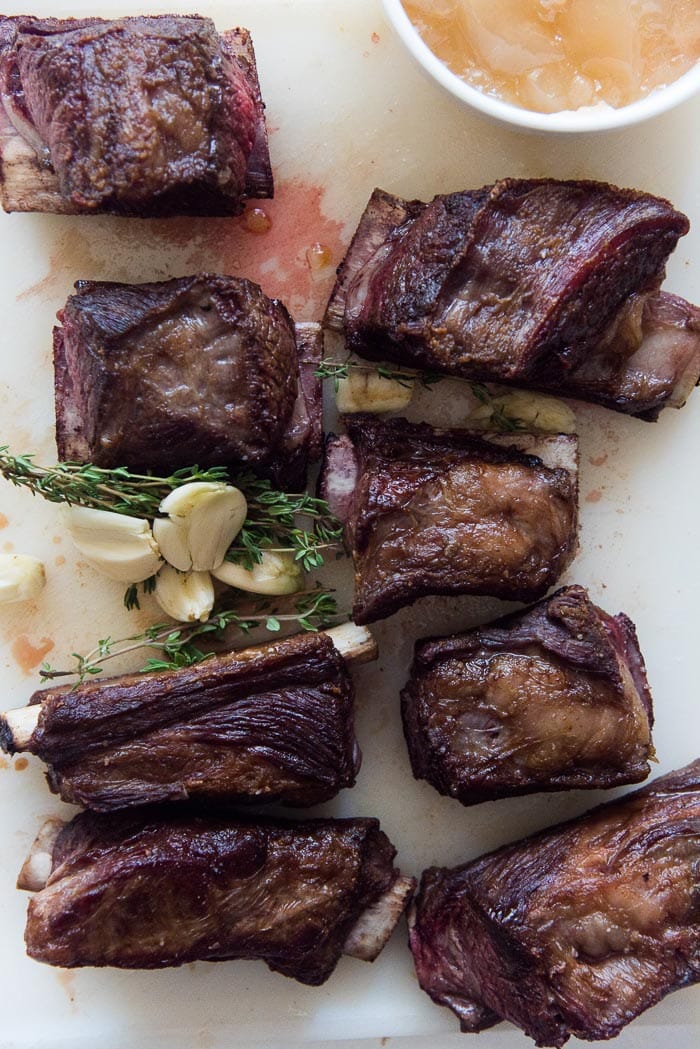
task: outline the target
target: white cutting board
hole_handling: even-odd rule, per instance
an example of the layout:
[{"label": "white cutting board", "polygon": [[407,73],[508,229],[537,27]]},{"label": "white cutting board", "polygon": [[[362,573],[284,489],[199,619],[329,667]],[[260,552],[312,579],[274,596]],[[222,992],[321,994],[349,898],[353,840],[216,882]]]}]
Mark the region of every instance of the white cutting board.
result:
[{"label": "white cutting board", "polygon": [[[161,221],[0,214],[0,440],[49,462],[53,456],[51,321],[77,278],[152,280],[208,269],[250,276],[286,301],[298,320],[320,319],[336,266],[373,186],[416,197],[480,185],[506,175],[600,178],[666,195],[691,216],[695,229],[681,243],[669,267],[668,289],[699,301],[700,223],[700,100],[633,131],[554,140],[497,129],[458,107],[416,71],[384,21],[378,0],[241,0],[235,3],[149,4],[148,13],[200,10],[223,28],[242,23],[253,31],[263,91],[267,103],[278,198],[263,205],[273,224],[267,235],[253,235],[237,219]],[[403,926],[374,966],[345,958],[325,987],[311,990],[268,972],[262,963],[199,964],[164,972],[60,971],[27,960],[22,941],[26,897],[13,889],[17,871],[41,818],[65,809],[48,794],[38,762],[1,761],[0,814],[4,836],[0,859],[0,985],[3,997],[0,1045],[27,1049],[157,1047],[192,1049],[413,1035],[412,1045],[436,1045],[458,1025],[450,1013],[433,1005],[416,985]],[[697,606],[699,530],[697,460],[700,443],[700,391],[687,407],[650,426],[594,408],[577,409],[582,448],[581,552],[566,579],[584,584],[609,612],[625,611],[636,621],[656,702],[659,772],[700,755]],[[402,869],[418,874],[426,864],[457,862],[585,809],[604,796],[582,792],[507,800],[467,810],[412,780],[400,728],[397,703],[415,636],[471,625],[506,608],[495,601],[428,599],[377,627],[381,661],[358,672],[358,735],[366,758],[356,788],[322,811],[377,816],[397,846]],[[46,657],[57,665],[106,635],[122,636],[159,617],[153,607],[131,616],[121,608],[121,590],[76,561],[54,507],[0,482],[0,551],[31,552],[46,563],[49,584],[37,604],[0,608],[0,660],[5,705],[21,705],[38,683],[36,664],[45,645],[53,645]],[[670,997],[619,1036],[620,1049],[673,1045],[675,1049],[696,1049],[700,1032],[700,988]],[[459,423],[463,408],[454,383],[421,395],[413,416]],[[44,0],[31,13],[63,15],[138,13],[139,3],[50,5]],[[525,1046],[522,1034],[505,1024],[479,1037],[478,1049]],[[331,265],[312,273],[305,253],[318,242],[330,251]],[[27,13],[24,3],[5,5],[5,13]]]}]

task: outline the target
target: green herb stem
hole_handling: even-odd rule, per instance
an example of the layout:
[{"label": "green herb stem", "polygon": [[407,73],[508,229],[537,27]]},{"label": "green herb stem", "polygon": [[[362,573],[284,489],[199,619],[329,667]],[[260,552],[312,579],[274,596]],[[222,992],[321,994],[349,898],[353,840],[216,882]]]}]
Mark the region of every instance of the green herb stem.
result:
[{"label": "green herb stem", "polygon": [[205,621],[178,626],[168,623],[157,623],[140,633],[116,640],[109,637],[101,640],[87,655],[72,653],[76,665],[67,669],[57,669],[46,663],[41,667],[40,676],[45,680],[76,676],[78,685],[87,678],[102,673],[103,665],[110,660],[137,651],[157,650],[162,653],[162,658],[148,658],[141,671],[168,670],[195,665],[211,658],[213,652],[202,649],[194,642],[204,637],[213,642],[221,641],[226,630],[233,628],[247,636],[255,627],[263,627],[270,633],[277,634],[283,625],[294,624],[306,632],[316,632],[345,617],[338,613],[335,600],[330,591],[318,587],[295,596],[287,611],[270,612],[267,602],[262,601],[248,607],[222,607],[212,613]]}]

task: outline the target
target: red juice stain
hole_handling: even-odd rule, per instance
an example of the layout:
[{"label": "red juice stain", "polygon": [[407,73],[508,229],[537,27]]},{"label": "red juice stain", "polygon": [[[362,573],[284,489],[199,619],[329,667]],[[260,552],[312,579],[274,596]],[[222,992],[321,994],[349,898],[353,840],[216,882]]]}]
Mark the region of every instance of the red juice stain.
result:
[{"label": "red juice stain", "polygon": [[6,515],[0,512],[0,529],[6,528],[9,523],[9,520]]},{"label": "red juice stain", "polygon": [[11,653],[18,666],[28,675],[54,647],[54,641],[46,637],[42,638],[34,645],[26,635],[20,635],[13,642],[11,646]]},{"label": "red juice stain", "polygon": [[371,40],[373,44],[378,44],[380,41],[380,36],[376,31],[371,34]]},{"label": "red juice stain", "polygon": [[[160,220],[150,225],[150,231],[166,244],[190,248],[184,263],[187,272],[207,271],[246,277],[259,284],[268,295],[282,300],[297,321],[321,320],[335,279],[335,269],[345,254],[348,239],[343,234],[343,224],[327,215],[323,207],[324,187],[297,179],[277,180],[274,199],[249,203],[241,216],[229,218]],[[324,265],[312,265],[307,253],[314,255],[317,244],[322,249]]]},{"label": "red juice stain", "polygon": [[589,457],[589,463],[594,466],[599,467],[603,465],[607,462],[608,457],[607,452],[601,455],[596,457]]},{"label": "red juice stain", "polygon": [[592,489],[586,496],[586,502],[591,503],[595,503],[599,502],[602,498],[602,492],[596,489]]}]

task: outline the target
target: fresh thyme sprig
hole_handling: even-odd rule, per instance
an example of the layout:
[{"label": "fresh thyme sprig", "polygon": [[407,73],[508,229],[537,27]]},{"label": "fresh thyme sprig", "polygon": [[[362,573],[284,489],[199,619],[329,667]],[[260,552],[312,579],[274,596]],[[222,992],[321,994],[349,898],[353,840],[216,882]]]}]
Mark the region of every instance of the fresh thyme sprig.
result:
[{"label": "fresh thyme sprig", "polygon": [[462,379],[458,376],[443,375],[438,373],[414,371],[402,369],[393,369],[385,365],[368,363],[354,360],[350,354],[344,361],[335,361],[331,359],[323,359],[315,373],[319,378],[332,378],[337,392],[339,380],[348,378],[351,370],[377,374],[384,378],[397,381],[406,388],[412,388],[417,382],[428,390],[444,379],[450,379],[467,383],[474,397],[480,404],[488,406],[491,410],[489,425],[496,429],[509,432],[527,429],[524,421],[509,415],[503,405],[497,401],[485,385],[474,381]]},{"label": "fresh thyme sprig", "polygon": [[205,470],[195,466],[179,470],[167,477],[133,473],[125,468],[104,469],[88,464],[65,462],[46,467],[37,465],[32,454],[16,456],[10,454],[8,445],[0,446],[0,474],[14,485],[27,488],[51,502],[79,505],[128,514],[137,513],[146,517],[157,516],[160,502],[175,488],[191,482],[225,482],[228,478],[226,468],[216,467]]},{"label": "fresh thyme sprig", "polygon": [[323,379],[332,378],[337,392],[339,380],[348,378],[351,371],[360,371],[368,373],[375,373],[385,379],[396,381],[405,388],[413,388],[416,382],[426,388],[430,388],[446,377],[436,373],[415,371],[404,369],[395,369],[383,364],[372,364],[353,360],[350,354],[344,361],[336,361],[330,358],[324,358],[314,372],[315,376]]},{"label": "fresh thyme sprig", "polygon": [[195,665],[211,658],[213,652],[203,650],[196,642],[203,637],[212,642],[221,642],[225,631],[234,628],[245,636],[257,627],[263,627],[270,633],[278,633],[283,625],[296,624],[304,632],[316,632],[345,617],[338,613],[335,599],[330,591],[318,587],[297,595],[286,606],[290,611],[271,611],[268,601],[249,602],[247,606],[222,607],[212,613],[207,620],[175,627],[170,623],[157,623],[140,633],[116,640],[110,637],[103,639],[87,654],[72,653],[76,665],[68,669],[56,669],[46,662],[41,666],[40,677],[45,680],[76,676],[78,685],[89,677],[101,674],[105,663],[119,656],[138,651],[159,651],[161,658],[149,657],[140,671],[166,670]]},{"label": "fresh thyme sprig", "polygon": [[471,391],[476,400],[490,409],[489,423],[497,429],[507,432],[521,431],[527,429],[525,422],[517,417],[508,415],[503,404],[496,401],[486,386],[476,382],[469,382]]},{"label": "fresh thyme sprig", "polygon": [[[326,503],[305,493],[287,493],[275,490],[269,480],[263,480],[248,472],[232,476],[223,466],[203,470],[196,466],[179,470],[166,477],[132,473],[125,468],[108,469],[68,462],[46,467],[35,464],[33,454],[11,455],[7,446],[0,446],[0,474],[16,486],[22,486],[52,502],[60,502],[152,518],[158,516],[160,503],[175,488],[194,481],[232,483],[242,490],[248,504],[248,515],[242,530],[227,556],[249,568],[261,561],[264,549],[291,552],[307,572],[320,567],[324,564],[323,550],[339,543],[342,533],[342,526],[331,514]],[[130,587],[125,596],[126,607],[137,607],[138,594]],[[305,519],[311,527],[302,527],[296,518]]]},{"label": "fresh thyme sprig", "polygon": [[[263,551],[291,552],[307,573],[324,565],[324,549],[337,547],[342,537],[342,526],[331,513],[326,502],[307,493],[283,493],[274,489],[269,481],[260,479],[249,474],[234,481],[244,493],[248,502],[248,516],[241,531],[227,553],[227,560],[234,561],[249,569],[261,561]],[[309,522],[310,528],[300,528],[298,518]]]}]

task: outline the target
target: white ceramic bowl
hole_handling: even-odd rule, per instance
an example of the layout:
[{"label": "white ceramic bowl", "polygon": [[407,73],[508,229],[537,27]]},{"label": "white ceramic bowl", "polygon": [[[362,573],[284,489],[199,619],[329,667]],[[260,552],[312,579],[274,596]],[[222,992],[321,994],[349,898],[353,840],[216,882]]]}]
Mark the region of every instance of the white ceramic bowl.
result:
[{"label": "white ceramic bowl", "polygon": [[469,85],[455,74],[431,51],[409,19],[400,0],[383,0],[386,16],[410,53],[428,75],[455,98],[492,119],[526,130],[564,133],[587,132],[628,127],[660,114],[686,100],[700,90],[700,63],[696,64],[684,75],[666,87],[657,89],[644,98],[630,105],[617,109],[605,106],[586,107],[576,111],[565,111],[548,114],[528,110],[494,98]]}]

